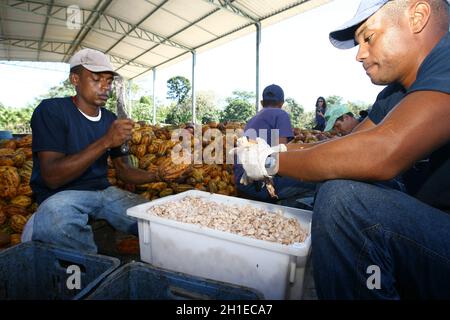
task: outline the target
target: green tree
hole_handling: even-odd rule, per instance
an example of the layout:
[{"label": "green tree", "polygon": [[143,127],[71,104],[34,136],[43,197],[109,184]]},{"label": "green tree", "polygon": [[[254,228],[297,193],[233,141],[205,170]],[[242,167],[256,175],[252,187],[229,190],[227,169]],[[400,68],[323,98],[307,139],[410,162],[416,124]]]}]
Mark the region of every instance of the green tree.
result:
[{"label": "green tree", "polygon": [[14,133],[31,133],[30,122],[31,116],[33,112],[34,108],[31,104],[27,106],[22,108],[13,108],[7,107],[0,103],[0,129],[10,131]]},{"label": "green tree", "polygon": [[327,106],[327,107],[342,104],[343,102],[343,98],[337,95],[332,95],[326,98],[325,98]]},{"label": "green tree", "polygon": [[[196,114],[197,122],[204,123],[215,121],[219,121],[220,115],[220,111],[215,105],[214,96],[209,93],[205,92],[199,92],[196,96]],[[192,121],[192,107],[191,98],[187,98],[183,103],[179,104],[174,103],[169,107],[169,111],[166,118],[166,123],[173,124],[181,124]]]},{"label": "green tree", "polygon": [[247,122],[250,118],[254,116],[256,112],[255,110],[255,106],[253,102],[251,102],[255,100],[255,95],[253,92],[241,91],[233,91],[232,96],[226,99],[227,105],[224,110],[222,114],[221,121],[230,121]]},{"label": "green tree", "polygon": [[56,86],[50,88],[48,92],[45,94],[40,96],[39,101],[44,99],[58,97],[72,96],[76,94],[75,89],[72,84],[71,84],[69,79],[66,79],[60,84]]},{"label": "green tree", "polygon": [[175,100],[177,104],[183,103],[188,97],[191,87],[190,81],[186,78],[182,76],[176,76],[167,80],[167,89],[168,87],[167,98],[170,99]]},{"label": "green tree", "polygon": [[290,115],[292,127],[300,127],[301,123],[302,123],[301,120],[304,113],[304,107],[299,104],[292,98],[285,98],[285,103],[283,107]]}]

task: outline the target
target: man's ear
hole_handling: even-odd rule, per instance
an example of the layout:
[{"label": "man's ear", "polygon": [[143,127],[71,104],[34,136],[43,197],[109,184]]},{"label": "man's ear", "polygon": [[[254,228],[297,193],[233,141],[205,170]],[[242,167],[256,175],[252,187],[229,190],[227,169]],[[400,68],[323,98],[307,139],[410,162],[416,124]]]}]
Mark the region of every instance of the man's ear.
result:
[{"label": "man's ear", "polygon": [[425,27],[429,21],[431,12],[431,8],[429,3],[425,1],[417,1],[410,7],[409,12],[409,22],[411,30],[415,33],[420,33]]},{"label": "man's ear", "polygon": [[77,86],[78,86],[80,80],[80,76],[78,74],[74,73],[70,73],[69,78],[70,81],[72,85],[76,87]]}]

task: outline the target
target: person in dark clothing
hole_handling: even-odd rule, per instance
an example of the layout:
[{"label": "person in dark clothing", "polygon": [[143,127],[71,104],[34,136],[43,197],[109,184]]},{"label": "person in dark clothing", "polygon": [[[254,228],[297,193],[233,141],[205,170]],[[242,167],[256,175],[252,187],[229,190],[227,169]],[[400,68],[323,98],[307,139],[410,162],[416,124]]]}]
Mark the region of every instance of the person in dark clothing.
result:
[{"label": "person in dark clothing", "polygon": [[[442,299],[450,298],[450,170],[450,63],[449,5],[445,0],[362,0],[354,18],[329,35],[333,46],[343,49],[359,46],[356,58],[375,85],[388,85],[379,94],[368,117],[349,135],[310,148],[279,153],[278,174],[308,181],[323,181],[315,202],[311,233],[315,284],[320,299],[399,299],[403,298]],[[392,178],[410,169],[416,162],[429,158],[429,169],[424,175],[422,184],[413,196],[374,183]],[[260,161],[247,164],[246,171],[254,173],[248,176],[254,180],[261,179],[268,170],[255,170],[265,163]]]},{"label": "person in dark clothing", "polygon": [[126,215],[127,208],[146,202],[145,198],[110,185],[107,176],[108,169],[107,162],[108,156],[112,159],[117,175],[124,183],[141,184],[154,181],[156,177],[154,173],[131,167],[128,163],[128,153],[121,150],[120,146],[131,137],[133,121],[129,119],[117,119],[115,114],[103,108],[107,100],[115,73],[106,55],[98,51],[90,49],[83,49],[70,58],[70,73],[69,78],[76,91],[76,96],[43,100],[34,111],[31,120],[32,133],[33,169],[30,184],[39,204],[39,208],[28,221],[22,236],[22,241],[34,240],[86,252],[97,253],[97,247],[93,238],[92,228],[88,223],[90,218],[107,220],[113,227],[125,233],[138,235],[136,219]]},{"label": "person in dark clothing", "polygon": [[327,106],[326,101],[323,97],[319,97],[316,101],[315,108],[315,120],[316,124],[314,128],[313,129],[317,130],[324,131],[326,123],[325,116],[325,114],[327,110]]}]

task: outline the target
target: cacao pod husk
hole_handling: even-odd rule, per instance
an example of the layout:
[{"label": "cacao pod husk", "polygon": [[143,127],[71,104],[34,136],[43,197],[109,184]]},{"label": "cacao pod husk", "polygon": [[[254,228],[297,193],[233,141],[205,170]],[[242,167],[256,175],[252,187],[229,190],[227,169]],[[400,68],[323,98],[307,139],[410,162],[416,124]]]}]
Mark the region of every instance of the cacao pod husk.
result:
[{"label": "cacao pod husk", "polygon": [[30,185],[26,183],[21,183],[17,189],[17,195],[20,196],[20,195],[30,197],[32,196],[33,192]]},{"label": "cacao pod husk", "polygon": [[8,217],[7,216],[5,212],[4,212],[2,208],[0,208],[0,226],[2,226],[6,222]]},{"label": "cacao pod husk", "polygon": [[15,197],[9,202],[13,205],[17,205],[24,208],[28,208],[32,203],[32,199],[30,197],[23,195],[19,195]]},{"label": "cacao pod husk", "polygon": [[140,239],[135,238],[132,238],[128,239],[124,239],[120,241],[117,245],[117,248],[120,254],[129,254],[136,255],[140,253],[139,240]]},{"label": "cacao pod husk", "polygon": [[18,233],[21,233],[27,221],[27,219],[25,216],[19,215],[15,215],[10,218],[10,225],[12,229]]},{"label": "cacao pod husk", "polygon": [[23,166],[26,161],[26,157],[24,153],[22,151],[18,150],[17,149],[13,156],[14,164],[16,168],[19,168]]},{"label": "cacao pod husk", "polygon": [[28,209],[29,212],[32,213],[36,212],[38,208],[38,205],[35,201]]},{"label": "cacao pod husk", "polygon": [[140,144],[142,137],[142,132],[138,130],[136,130],[132,132],[131,138],[131,142],[136,145]]},{"label": "cacao pod husk", "polygon": [[15,150],[16,149],[11,148],[7,148],[3,147],[1,148],[0,149],[0,156],[10,156],[14,154]]},{"label": "cacao pod husk", "polygon": [[213,180],[210,180],[208,184],[209,191],[212,193],[216,193],[218,192],[218,188],[217,186]]},{"label": "cacao pod husk", "polygon": [[152,154],[145,154],[139,161],[139,167],[144,170],[147,169],[150,164],[156,160],[156,155]]},{"label": "cacao pod husk", "polygon": [[136,156],[132,154],[128,156],[129,164],[130,166],[134,168],[138,168],[139,166],[139,160],[137,156],[136,158]]},{"label": "cacao pod husk", "polygon": [[32,149],[30,148],[19,148],[15,150],[17,151],[16,152],[20,151],[21,152],[25,155],[26,159],[28,160],[32,159]]},{"label": "cacao pod husk", "polygon": [[171,195],[174,193],[174,190],[170,188],[167,188],[163,190],[159,193],[160,198],[161,197],[163,197]]},{"label": "cacao pod husk", "polygon": [[31,148],[32,144],[32,136],[31,134],[17,140],[16,143],[17,148]]},{"label": "cacao pod husk", "polygon": [[14,159],[13,155],[7,155],[9,156],[4,155],[6,156],[0,156],[0,166],[15,166]]},{"label": "cacao pod husk", "polygon": [[15,167],[7,166],[0,166],[0,197],[7,198],[13,198],[17,193],[17,189],[21,180],[17,170]]},{"label": "cacao pod husk", "polygon": [[[2,140],[0,147],[2,148],[11,149],[15,150],[17,148],[17,144],[16,140],[10,139],[5,139],[7,140]],[[1,150],[0,153],[1,155]]]},{"label": "cacao pod husk", "polygon": [[28,215],[28,210],[27,212],[26,208],[14,204],[10,204],[3,207],[3,212],[9,217],[11,217],[15,215],[20,215],[24,216]]}]

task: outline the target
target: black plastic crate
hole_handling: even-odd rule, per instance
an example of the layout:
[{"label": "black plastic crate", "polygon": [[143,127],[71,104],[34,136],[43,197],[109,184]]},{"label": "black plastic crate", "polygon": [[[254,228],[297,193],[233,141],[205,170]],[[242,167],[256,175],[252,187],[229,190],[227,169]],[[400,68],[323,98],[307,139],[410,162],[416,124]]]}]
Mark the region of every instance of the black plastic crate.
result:
[{"label": "black plastic crate", "polygon": [[101,284],[88,295],[85,299],[92,300],[190,300],[255,300],[264,298],[261,293],[249,288],[192,276],[155,267],[151,265],[139,262],[130,262],[117,270],[104,279]]},{"label": "black plastic crate", "polygon": [[[78,299],[83,296],[120,265],[120,261],[116,258],[94,254],[82,253],[73,250],[65,249],[37,242],[26,242],[0,252],[0,300],[35,299],[49,300],[62,299]],[[80,288],[71,288],[75,282],[71,282],[75,275],[73,271],[68,273],[68,266],[73,266],[69,270],[79,269]]]}]

